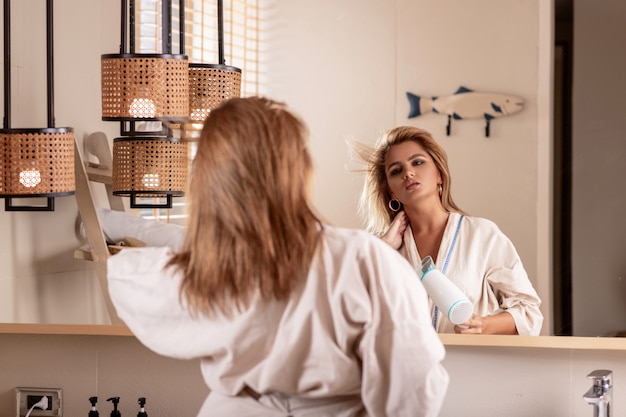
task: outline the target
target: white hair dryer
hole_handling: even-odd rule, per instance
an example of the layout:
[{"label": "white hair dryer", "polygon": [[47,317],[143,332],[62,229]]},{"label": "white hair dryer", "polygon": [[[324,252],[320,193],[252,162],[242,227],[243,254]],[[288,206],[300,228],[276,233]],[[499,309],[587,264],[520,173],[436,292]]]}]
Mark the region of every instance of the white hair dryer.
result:
[{"label": "white hair dryer", "polygon": [[455,325],[459,325],[467,321],[471,316],[473,312],[473,305],[455,284],[435,267],[432,257],[428,256],[422,260],[422,274],[420,278],[428,294],[442,313]]}]

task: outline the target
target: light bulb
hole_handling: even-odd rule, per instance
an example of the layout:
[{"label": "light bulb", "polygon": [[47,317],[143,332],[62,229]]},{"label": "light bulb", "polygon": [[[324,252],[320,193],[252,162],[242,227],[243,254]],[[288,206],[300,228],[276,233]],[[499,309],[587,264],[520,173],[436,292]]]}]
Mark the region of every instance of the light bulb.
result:
[{"label": "light bulb", "polygon": [[20,172],[19,177],[19,183],[28,188],[34,187],[41,183],[41,175],[39,171],[35,169],[28,169]]},{"label": "light bulb", "polygon": [[196,121],[194,120],[198,120],[202,121],[208,116],[209,110],[202,108],[198,108],[196,109],[192,109],[190,115],[190,119]]},{"label": "light bulb", "polygon": [[135,98],[130,106],[129,111],[130,116],[134,118],[154,118],[156,113],[156,107],[153,100],[145,98]]},{"label": "light bulb", "polygon": [[159,178],[158,174],[145,174],[142,178],[142,184],[147,188],[157,188],[159,185]]}]

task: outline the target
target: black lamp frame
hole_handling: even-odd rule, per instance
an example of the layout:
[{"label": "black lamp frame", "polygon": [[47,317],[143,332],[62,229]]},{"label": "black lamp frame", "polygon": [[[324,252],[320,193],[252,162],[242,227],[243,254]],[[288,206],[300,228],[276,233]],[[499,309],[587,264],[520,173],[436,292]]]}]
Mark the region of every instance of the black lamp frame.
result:
[{"label": "black lamp frame", "polygon": [[[11,15],[10,0],[4,0],[3,5],[3,36],[4,72],[3,76],[4,88],[4,106],[3,127],[0,132],[4,134],[53,133],[62,133],[73,132],[73,129],[68,127],[60,128],[55,128],[54,105],[54,83],[53,24],[53,0],[46,0],[46,57],[47,79],[47,128],[38,129],[34,128],[11,129]],[[73,195],[76,191],[62,192],[24,195],[20,194],[10,194],[0,195],[0,198],[5,198],[5,211],[54,211],[54,197]],[[13,204],[12,198],[42,198],[46,198],[48,203],[44,206],[39,205],[23,206]]]}]

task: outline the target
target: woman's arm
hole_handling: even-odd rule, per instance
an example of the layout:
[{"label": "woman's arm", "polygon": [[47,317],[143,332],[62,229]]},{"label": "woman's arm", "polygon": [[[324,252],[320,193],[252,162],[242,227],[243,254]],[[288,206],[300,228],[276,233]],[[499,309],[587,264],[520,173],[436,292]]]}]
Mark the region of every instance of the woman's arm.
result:
[{"label": "woman's arm", "polygon": [[413,269],[398,253],[379,243],[380,248],[371,251],[363,258],[361,268],[368,283],[371,304],[370,321],[365,325],[363,334],[357,348],[358,355],[362,360],[362,400],[369,415],[384,416],[406,416],[434,417],[438,415],[447,391],[449,377],[442,364],[446,352],[432,325],[426,292]]}]

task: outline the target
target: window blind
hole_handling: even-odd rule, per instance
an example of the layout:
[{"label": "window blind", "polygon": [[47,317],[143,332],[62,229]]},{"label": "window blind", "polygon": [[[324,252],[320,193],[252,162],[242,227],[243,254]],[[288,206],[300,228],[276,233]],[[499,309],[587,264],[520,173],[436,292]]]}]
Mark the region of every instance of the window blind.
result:
[{"label": "window blind", "polygon": [[[225,65],[237,67],[242,70],[241,89],[241,97],[257,95],[259,87],[259,0],[223,0],[223,32]],[[185,0],[185,53],[189,58],[189,63],[219,64],[218,17],[217,0]],[[162,2],[158,0],[136,0],[135,23],[135,51],[139,53],[162,53]],[[184,224],[186,216],[184,197],[173,198],[173,209],[140,209],[140,215],[145,218],[175,223]],[[171,44],[173,53],[180,53],[180,27],[178,2],[172,2]],[[195,154],[195,144],[190,143],[190,164]]]},{"label": "window blind", "polygon": [[[223,0],[224,52],[225,64],[242,69],[242,96],[258,95],[259,76],[258,72],[259,34],[259,0]],[[185,53],[189,58],[189,63],[206,63],[219,64],[217,0],[185,0]],[[161,46],[161,0],[139,0],[136,13],[136,51],[142,53],[163,53]],[[176,53],[179,49],[179,11],[177,2],[173,2],[172,18],[172,50]]]}]

